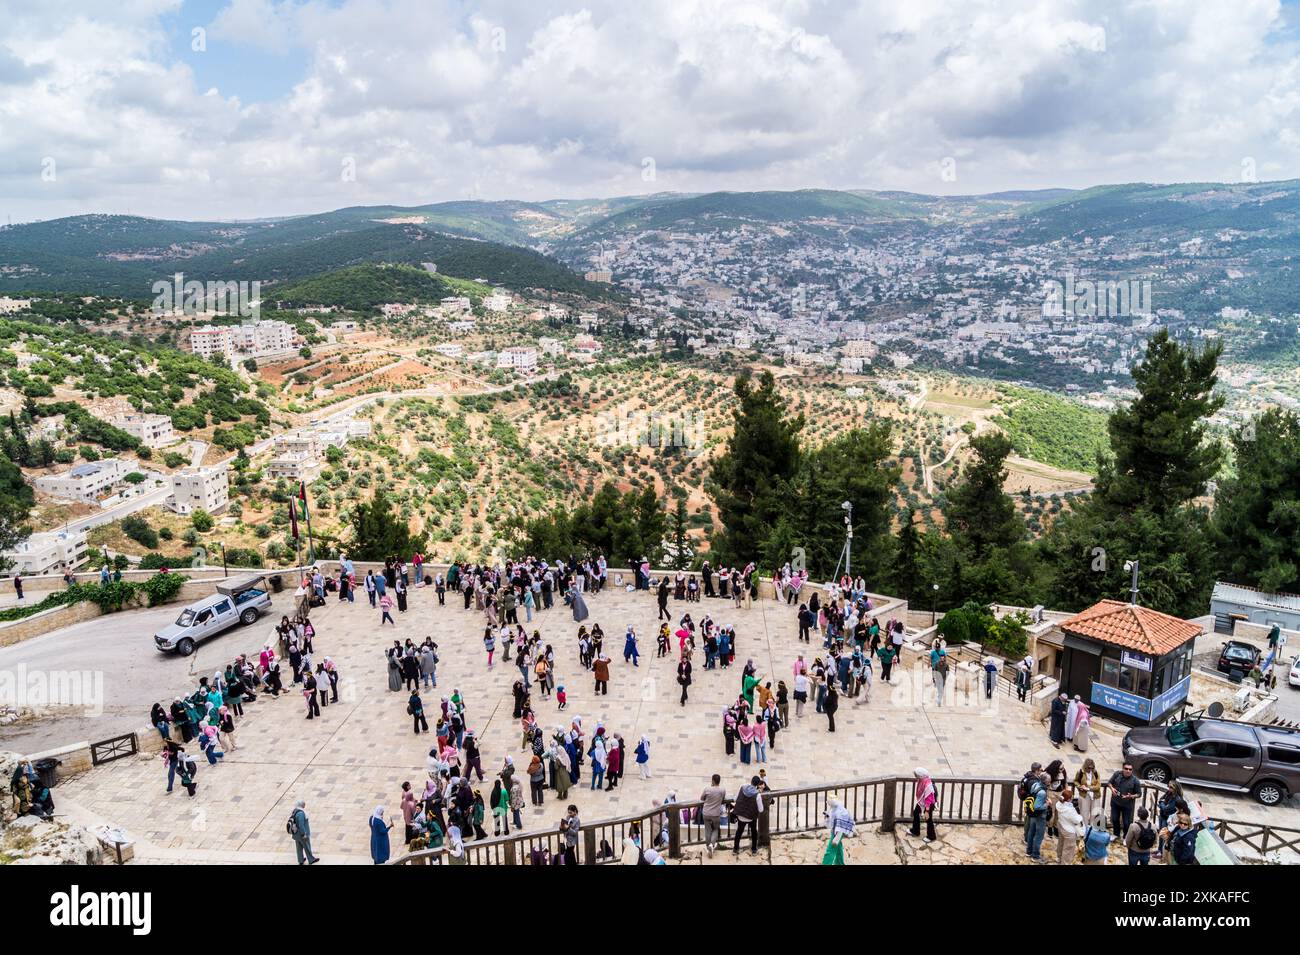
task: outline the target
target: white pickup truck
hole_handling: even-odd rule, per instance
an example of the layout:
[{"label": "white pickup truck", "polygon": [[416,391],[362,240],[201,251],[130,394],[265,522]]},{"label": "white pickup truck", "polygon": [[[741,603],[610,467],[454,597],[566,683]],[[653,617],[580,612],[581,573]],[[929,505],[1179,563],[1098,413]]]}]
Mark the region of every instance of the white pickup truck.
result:
[{"label": "white pickup truck", "polygon": [[217,584],[216,593],[189,605],[182,610],[175,622],[158,631],[154,636],[157,649],[162,652],[176,652],[183,656],[191,654],[198,643],[238,624],[250,625],[272,607],[265,578],[259,574]]}]

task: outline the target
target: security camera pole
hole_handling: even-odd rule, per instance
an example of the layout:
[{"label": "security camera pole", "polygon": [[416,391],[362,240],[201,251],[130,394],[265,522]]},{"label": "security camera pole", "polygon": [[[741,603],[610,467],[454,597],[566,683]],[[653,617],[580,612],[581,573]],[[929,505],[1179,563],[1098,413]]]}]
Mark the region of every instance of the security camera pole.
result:
[{"label": "security camera pole", "polygon": [[1131,571],[1131,578],[1130,601],[1131,605],[1138,605],[1138,600],[1139,588],[1138,584],[1140,568],[1140,560],[1131,560],[1125,562],[1124,569]]}]

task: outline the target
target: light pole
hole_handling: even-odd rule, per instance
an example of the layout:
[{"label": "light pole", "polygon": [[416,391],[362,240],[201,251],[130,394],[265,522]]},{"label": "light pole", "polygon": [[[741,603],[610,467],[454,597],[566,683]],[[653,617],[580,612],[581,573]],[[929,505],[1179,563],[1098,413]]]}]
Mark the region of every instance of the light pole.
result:
[{"label": "light pole", "polygon": [[218,542],[222,552],[223,564],[223,577],[229,577],[226,556],[226,550],[224,542]]},{"label": "light pole", "polygon": [[846,530],[845,553],[845,567],[847,576],[852,577],[851,568],[851,544],[853,535],[852,520],[852,504],[848,501],[844,501],[841,506],[845,513],[844,520]]},{"label": "light pole", "polygon": [[939,584],[935,583],[932,586],[932,617],[931,626],[934,627],[936,622],[937,608],[937,596],[939,589]]}]

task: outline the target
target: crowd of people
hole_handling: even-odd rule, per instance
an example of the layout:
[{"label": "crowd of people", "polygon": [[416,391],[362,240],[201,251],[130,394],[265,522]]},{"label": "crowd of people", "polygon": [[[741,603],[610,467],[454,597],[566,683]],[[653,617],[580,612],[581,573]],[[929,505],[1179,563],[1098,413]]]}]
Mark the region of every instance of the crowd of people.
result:
[{"label": "crowd of people", "polygon": [[[1090,757],[1071,775],[1060,758],[1045,766],[1035,762],[1016,787],[1023,808],[1025,855],[1035,862],[1045,862],[1042,849],[1045,839],[1055,840],[1056,863],[1107,865],[1113,843],[1123,846],[1128,865],[1146,866],[1154,859],[1177,865],[1197,865],[1196,848],[1198,834],[1211,825],[1198,801],[1186,796],[1177,782],[1162,791],[1153,808],[1143,805],[1143,787],[1128,761],[1105,779]],[[1109,818],[1104,818],[1103,805],[1109,802]]]},{"label": "crowd of people", "polygon": [[[619,648],[624,667],[640,668],[645,647],[634,626],[626,626],[620,644],[612,648],[586,602],[612,583],[604,557],[509,561],[498,567],[461,563],[428,575],[420,553],[408,561],[393,557],[358,581],[350,560],[341,556],[336,575],[317,569],[303,575],[292,617],[285,615],[257,658],[241,654],[182,696],[153,706],[149,719],[162,738],[168,793],[177,781],[194,797],[200,762],[216,768],[237,746],[237,725],[248,703],[300,693],[306,720],[320,719],[338,699],[340,668],[318,651],[311,611],[332,595],[353,603],[358,589],[381,614],[380,628],[407,611],[412,587],[431,592],[442,607],[448,594],[460,594],[462,610],[482,615],[485,668],[512,663],[511,700],[520,735],[490,777],[465,696],[457,686],[438,696],[439,647],[433,638],[394,640],[385,653],[389,692],[404,696],[413,734],[430,736],[423,781],[401,785],[398,813],[377,805],[369,820],[371,855],[376,864],[390,860],[398,814],[405,850],[440,849],[447,865],[468,863],[467,844],[523,830],[525,808],[567,803],[573,786],[611,793],[633,769],[641,780],[652,780],[653,739],[570,714],[563,672],[584,672],[595,696],[607,696]],[[661,613],[652,658],[674,664],[682,706],[699,672],[736,671],[734,697],[721,713],[721,752],[758,771],[729,796],[716,774],[691,811],[674,809],[678,794],[670,789],[648,801],[656,825],[627,831],[620,860],[636,864],[663,864],[672,813],[702,827],[709,855],[729,837],[732,851],[757,850],[757,826],[769,788],[765,766],[782,734],[799,723],[810,703],[832,733],[841,702],[867,705],[877,679],[889,682],[906,640],[901,619],[879,620],[863,579],[842,578],[824,588],[807,586],[807,575],[784,566],[772,576],[777,601],[794,609],[800,643],[820,645],[797,653],[788,675],[767,674],[741,653],[743,636],[734,625],[713,620],[722,599],[743,607],[758,595],[755,566],[653,576],[644,562],[620,588],[653,593]],[[1104,781],[1090,758],[1071,779],[1059,759],[1027,773],[1017,788],[1024,807],[1026,856],[1041,862],[1044,839],[1054,839],[1058,862],[1103,862],[1113,840],[1123,842],[1132,865],[1163,856],[1177,862],[1194,860],[1195,835],[1205,824],[1204,813],[1174,787],[1153,811],[1135,804],[1142,788],[1127,765]],[[1087,751],[1089,712],[1083,700],[1062,696],[1051,706],[1050,741]],[[917,767],[911,832],[935,840],[938,789],[926,770]],[[842,864],[853,816],[832,800],[826,812],[825,864]],[[575,862],[582,822],[570,803],[558,821],[557,852],[530,861],[560,864]],[[569,650],[545,641],[533,618],[562,606],[577,628]],[[286,825],[300,864],[315,863],[305,803],[297,803]],[[31,812],[53,811],[49,792],[29,768],[13,783]],[[948,649],[938,636],[928,652],[938,703],[942,704]],[[1027,692],[1032,660],[1016,666],[1017,692]],[[988,694],[997,678],[997,660],[985,665]],[[1110,827],[1101,817],[1103,790],[1110,796]],[[686,603],[674,626],[668,600]],[[611,859],[616,849],[603,842],[596,851]]]}]

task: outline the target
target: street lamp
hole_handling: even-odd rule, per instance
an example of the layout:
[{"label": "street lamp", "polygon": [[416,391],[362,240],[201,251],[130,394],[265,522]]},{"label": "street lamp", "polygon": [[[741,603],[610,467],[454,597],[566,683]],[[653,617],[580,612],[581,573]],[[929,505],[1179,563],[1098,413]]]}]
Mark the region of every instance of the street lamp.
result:
[{"label": "street lamp", "polygon": [[937,610],[937,596],[939,589],[939,584],[935,583],[932,586],[932,616],[931,627],[935,626]]},{"label": "street lamp", "polygon": [[223,577],[229,577],[226,556],[226,550],[224,542],[218,542],[222,552],[223,566]]}]

